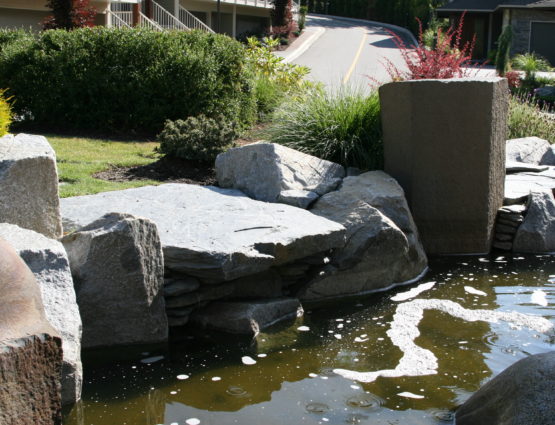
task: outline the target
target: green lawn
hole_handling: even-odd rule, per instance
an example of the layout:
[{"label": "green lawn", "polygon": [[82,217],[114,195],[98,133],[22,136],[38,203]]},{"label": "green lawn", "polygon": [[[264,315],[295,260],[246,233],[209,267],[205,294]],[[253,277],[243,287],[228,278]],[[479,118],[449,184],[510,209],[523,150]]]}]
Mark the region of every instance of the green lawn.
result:
[{"label": "green lawn", "polygon": [[126,166],[146,165],[157,160],[160,156],[153,150],[159,143],[151,142],[126,142],[96,139],[50,136],[46,137],[56,152],[59,177],[60,181],[60,197],[66,197],[98,193],[101,192],[142,186],[160,183],[150,180],[127,182],[112,182],[100,180],[91,176],[96,173],[113,167]]}]

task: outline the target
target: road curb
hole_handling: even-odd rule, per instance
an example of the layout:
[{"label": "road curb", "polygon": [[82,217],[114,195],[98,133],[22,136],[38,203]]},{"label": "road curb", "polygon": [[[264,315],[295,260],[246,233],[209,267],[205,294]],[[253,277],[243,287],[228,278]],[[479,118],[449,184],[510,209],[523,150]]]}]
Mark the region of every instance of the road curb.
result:
[{"label": "road curb", "polygon": [[281,56],[283,59],[283,63],[287,63],[291,62],[307,51],[325,32],[325,28],[321,27],[316,27],[316,31],[309,37],[298,47],[289,55],[285,56]]}]

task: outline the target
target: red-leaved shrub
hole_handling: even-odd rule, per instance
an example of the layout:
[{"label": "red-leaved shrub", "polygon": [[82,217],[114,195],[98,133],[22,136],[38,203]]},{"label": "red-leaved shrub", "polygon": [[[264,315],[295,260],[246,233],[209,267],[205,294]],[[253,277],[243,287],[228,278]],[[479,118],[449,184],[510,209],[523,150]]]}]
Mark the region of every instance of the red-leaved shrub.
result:
[{"label": "red-leaved shrub", "polygon": [[69,30],[77,28],[90,27],[94,26],[94,22],[98,11],[89,5],[89,0],[48,0],[46,4],[47,8],[51,9],[53,14],[47,17],[43,23],[43,27],[45,30],[50,29],[64,29]]},{"label": "red-leaved shrub", "polygon": [[510,88],[512,89],[520,87],[522,82],[521,81],[520,73],[517,71],[509,71],[505,73],[505,78],[507,78],[509,87]]},{"label": "red-leaved shrub", "polygon": [[475,35],[472,41],[462,44],[462,34],[464,19],[463,13],[457,27],[451,27],[445,31],[438,29],[435,46],[431,48],[425,46],[423,40],[423,31],[421,22],[419,19],[419,45],[408,47],[399,35],[390,31],[394,42],[400,51],[405,67],[399,67],[390,60],[386,59],[385,64],[388,73],[393,81],[425,79],[447,79],[468,76],[468,70],[463,66],[470,63],[475,43]]}]

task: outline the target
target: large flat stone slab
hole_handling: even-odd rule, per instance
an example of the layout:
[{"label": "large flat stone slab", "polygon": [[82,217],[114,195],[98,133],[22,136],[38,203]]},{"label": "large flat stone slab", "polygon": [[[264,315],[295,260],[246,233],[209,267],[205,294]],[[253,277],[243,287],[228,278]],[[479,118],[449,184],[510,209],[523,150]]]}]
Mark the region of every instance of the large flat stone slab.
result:
[{"label": "large flat stone slab", "polygon": [[287,263],[317,253],[344,245],[345,228],[341,225],[298,208],[282,204],[267,203],[253,200],[237,190],[181,184],[166,184],[64,199],[60,200],[65,231],[81,228],[109,212],[122,212],[150,219],[157,224],[163,248],[165,265],[168,269],[198,277],[205,282],[214,283],[230,280],[267,270],[273,266]]},{"label": "large flat stone slab", "polygon": [[555,167],[550,167],[546,170],[538,173],[530,172],[525,172],[507,175],[505,181],[505,188],[504,203],[508,205],[525,202],[531,192],[536,192],[547,191],[555,189]]}]

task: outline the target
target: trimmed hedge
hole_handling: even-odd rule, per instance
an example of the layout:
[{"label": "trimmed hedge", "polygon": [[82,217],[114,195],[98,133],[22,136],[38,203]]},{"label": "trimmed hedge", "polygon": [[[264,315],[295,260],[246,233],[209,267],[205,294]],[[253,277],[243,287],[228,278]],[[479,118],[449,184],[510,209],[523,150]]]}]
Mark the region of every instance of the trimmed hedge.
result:
[{"label": "trimmed hedge", "polygon": [[6,41],[0,50],[0,82],[8,89],[7,96],[15,96],[14,113],[30,122],[50,129],[79,130],[103,132],[156,134],[161,130],[166,120],[182,119],[198,115],[233,117],[239,123],[248,123],[256,117],[255,103],[246,66],[245,50],[241,44],[225,36],[194,31],[188,32],[157,32],[146,29],[121,29],[97,27],[71,31],[57,30],[46,31],[32,38],[15,36],[13,42]]}]

